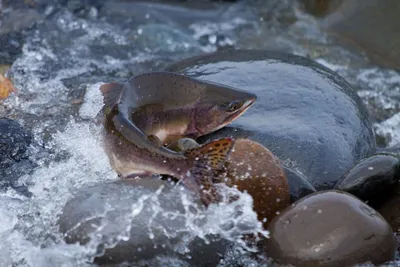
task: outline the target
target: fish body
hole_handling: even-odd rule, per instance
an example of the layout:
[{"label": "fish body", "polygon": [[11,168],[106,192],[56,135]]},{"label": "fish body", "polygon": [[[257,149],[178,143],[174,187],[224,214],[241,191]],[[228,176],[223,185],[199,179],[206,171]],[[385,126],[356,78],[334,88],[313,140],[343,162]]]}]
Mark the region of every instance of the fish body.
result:
[{"label": "fish body", "polygon": [[[181,179],[186,186],[195,191],[200,191],[200,186],[211,187],[210,183],[213,173],[223,168],[223,164],[232,149],[234,141],[230,138],[216,140],[184,152],[176,152],[162,146],[186,136],[194,138],[208,133],[224,126],[244,112],[257,98],[252,94],[217,84],[194,79],[183,75],[165,72],[155,72],[137,75],[124,84],[118,83],[103,84],[100,88],[103,94],[104,106],[101,113],[103,122],[103,139],[105,150],[113,167],[122,178],[144,174],[167,174]],[[208,120],[208,124],[203,122]]]},{"label": "fish body", "polygon": [[[142,131],[148,135],[155,135],[165,146],[184,137],[196,138],[215,131],[225,126],[241,115],[254,103],[257,98],[254,94],[224,85],[196,79],[183,75],[167,72],[152,72],[135,76],[124,84],[116,83],[104,84],[103,89],[112,88],[118,96],[118,102],[119,110]],[[115,103],[116,95],[112,95],[110,106]]]}]

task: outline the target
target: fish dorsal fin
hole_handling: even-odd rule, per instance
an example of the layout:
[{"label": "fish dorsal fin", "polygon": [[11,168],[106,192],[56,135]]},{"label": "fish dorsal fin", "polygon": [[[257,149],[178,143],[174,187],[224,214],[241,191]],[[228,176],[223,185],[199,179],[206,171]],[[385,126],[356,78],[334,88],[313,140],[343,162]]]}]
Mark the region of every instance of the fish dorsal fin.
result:
[{"label": "fish dorsal fin", "polygon": [[124,85],[120,83],[113,82],[111,83],[107,83],[100,86],[100,90],[102,93],[103,97],[103,101],[105,110],[109,109],[107,108],[111,108],[115,105],[118,104],[121,98],[124,89]]}]

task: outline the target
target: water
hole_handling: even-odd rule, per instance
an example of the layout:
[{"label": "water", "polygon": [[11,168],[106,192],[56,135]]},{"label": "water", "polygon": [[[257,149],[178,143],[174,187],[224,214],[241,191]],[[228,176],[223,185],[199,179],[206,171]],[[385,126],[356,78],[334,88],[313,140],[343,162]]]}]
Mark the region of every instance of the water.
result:
[{"label": "water", "polygon": [[[128,15],[124,4],[109,1],[104,9],[92,5],[77,10],[52,4],[44,5],[42,13],[46,20],[28,32],[21,54],[14,62],[9,73],[20,94],[8,98],[0,109],[0,115],[15,118],[33,132],[37,143],[45,145],[46,151],[41,153],[35,144],[30,147],[37,168],[19,179],[20,184],[28,187],[33,197],[23,196],[11,188],[0,193],[0,213],[1,217],[0,232],[3,241],[0,245],[0,266],[91,266],[90,262],[100,241],[84,246],[65,244],[57,230],[56,219],[66,202],[77,189],[85,185],[118,179],[109,164],[100,142],[98,129],[91,121],[101,107],[102,98],[98,90],[100,84],[114,80],[123,81],[138,72],[160,69],[170,62],[204,52],[210,52],[229,46],[241,48],[283,48],[296,54],[307,56],[336,71],[351,83],[366,104],[374,120],[378,141],[381,146],[393,147],[400,144],[400,76],[396,71],[375,66],[364,57],[334,43],[317,29],[315,20],[303,12],[291,1],[254,1],[252,5],[240,3],[231,5],[215,4],[210,10],[200,3],[200,8],[154,5],[149,8],[137,4]],[[204,216],[209,220],[206,228],[200,228],[188,220],[193,233],[201,237],[208,233],[217,233],[240,243],[240,233],[260,232],[260,224],[251,208],[252,200],[247,194],[241,194],[241,198],[233,204],[212,207]],[[230,250],[221,266],[228,266],[231,261],[241,262],[247,266],[257,266],[256,262],[245,255],[243,251]],[[127,237],[121,232],[117,236],[107,236],[116,242]],[[157,261],[179,265],[175,259],[164,258]],[[241,216],[234,218],[237,207],[242,211]],[[129,216],[134,216],[139,207],[133,207]]]}]

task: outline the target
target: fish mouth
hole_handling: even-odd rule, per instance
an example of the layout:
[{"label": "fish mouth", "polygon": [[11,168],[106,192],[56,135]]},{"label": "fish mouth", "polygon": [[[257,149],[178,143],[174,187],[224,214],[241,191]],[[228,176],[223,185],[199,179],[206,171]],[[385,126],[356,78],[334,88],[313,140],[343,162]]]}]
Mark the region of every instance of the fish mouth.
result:
[{"label": "fish mouth", "polygon": [[226,119],[225,122],[215,129],[212,131],[216,131],[226,126],[239,117],[247,110],[253,105],[256,99],[256,97],[255,97],[246,101],[242,107],[238,112],[233,114]]},{"label": "fish mouth", "polygon": [[239,117],[252,106],[255,102],[256,98],[255,97],[248,100],[244,103],[242,107],[238,112],[231,115],[227,121],[228,124],[234,120]]}]

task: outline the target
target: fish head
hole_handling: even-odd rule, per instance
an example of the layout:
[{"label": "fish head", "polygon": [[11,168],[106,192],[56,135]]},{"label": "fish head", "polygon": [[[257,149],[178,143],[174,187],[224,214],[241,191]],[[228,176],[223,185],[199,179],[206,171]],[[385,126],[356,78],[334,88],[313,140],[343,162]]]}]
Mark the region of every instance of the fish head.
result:
[{"label": "fish head", "polygon": [[205,135],[220,129],[224,127],[239,117],[254,104],[257,98],[255,94],[227,86],[213,83],[208,83],[206,88],[201,96],[196,103],[194,110],[192,121],[194,122],[194,126],[200,135]]}]

